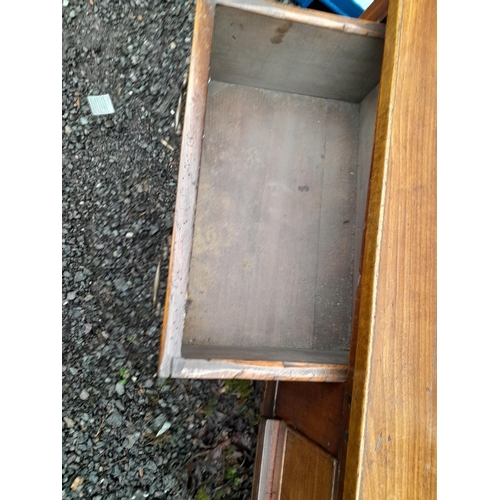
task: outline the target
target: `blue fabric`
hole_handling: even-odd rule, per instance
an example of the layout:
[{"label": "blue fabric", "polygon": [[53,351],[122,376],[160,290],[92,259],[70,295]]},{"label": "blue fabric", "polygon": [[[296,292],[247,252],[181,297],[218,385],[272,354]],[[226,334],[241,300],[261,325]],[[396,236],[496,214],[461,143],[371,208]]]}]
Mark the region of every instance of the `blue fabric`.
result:
[{"label": "blue fabric", "polygon": [[[363,13],[364,9],[353,0],[320,0],[322,4],[326,6],[330,10],[336,14],[354,18],[357,18]],[[309,7],[313,0],[295,0],[301,7],[305,8]]]}]

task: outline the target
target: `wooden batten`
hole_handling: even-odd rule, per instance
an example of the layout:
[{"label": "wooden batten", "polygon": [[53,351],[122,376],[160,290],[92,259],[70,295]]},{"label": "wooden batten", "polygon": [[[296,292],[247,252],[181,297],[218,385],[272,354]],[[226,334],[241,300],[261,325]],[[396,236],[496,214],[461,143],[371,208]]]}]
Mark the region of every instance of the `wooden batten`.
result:
[{"label": "wooden batten", "polygon": [[182,338],[191,253],[198,178],[200,165],[204,118],[209,75],[210,55],[213,27],[215,3],[210,0],[197,1],[189,75],[179,169],[175,211],[166,298],[159,363],[159,375],[165,377],[170,377],[172,359],[181,357]]},{"label": "wooden batten", "polygon": [[389,4],[389,0],[374,0],[368,7],[361,15],[359,19],[369,20],[371,21],[380,22],[386,19],[388,11]]}]

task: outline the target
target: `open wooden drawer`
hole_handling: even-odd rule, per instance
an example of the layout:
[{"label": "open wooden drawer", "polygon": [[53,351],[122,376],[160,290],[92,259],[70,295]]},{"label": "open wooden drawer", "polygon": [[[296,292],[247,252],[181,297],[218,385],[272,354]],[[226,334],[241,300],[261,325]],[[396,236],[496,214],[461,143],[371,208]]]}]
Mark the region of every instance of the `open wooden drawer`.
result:
[{"label": "open wooden drawer", "polygon": [[359,265],[374,134],[385,25],[256,0],[198,0],[187,97],[159,369],[159,376],[189,378],[237,378],[275,380],[345,381],[347,372],[354,300],[359,279]]}]

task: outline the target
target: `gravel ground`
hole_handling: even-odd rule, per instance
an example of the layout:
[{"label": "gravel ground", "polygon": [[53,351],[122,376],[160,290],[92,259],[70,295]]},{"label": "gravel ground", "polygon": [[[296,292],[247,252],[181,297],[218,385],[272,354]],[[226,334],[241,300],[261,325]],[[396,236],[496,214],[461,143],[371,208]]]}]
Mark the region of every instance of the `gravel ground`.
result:
[{"label": "gravel ground", "polygon": [[[144,0],[63,0],[63,62],[62,81],[63,200],[62,305],[63,339],[62,382],[62,499],[123,500],[145,497],[167,499],[249,499],[262,385],[248,382],[158,380],[156,371],[177,176],[180,139],[174,129],[175,111],[188,65],[194,14],[194,1]],[[86,96],[110,93],[116,113],[103,116],[92,116]],[[153,286],[158,267],[160,271],[160,285],[154,307]]]}]

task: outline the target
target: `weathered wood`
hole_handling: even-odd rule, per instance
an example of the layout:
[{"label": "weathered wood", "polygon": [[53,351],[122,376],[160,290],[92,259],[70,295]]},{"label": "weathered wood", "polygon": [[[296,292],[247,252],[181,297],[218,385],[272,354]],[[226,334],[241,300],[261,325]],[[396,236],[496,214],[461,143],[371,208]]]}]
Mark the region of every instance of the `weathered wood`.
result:
[{"label": "weathered wood", "polygon": [[430,0],[392,0],[389,7],[385,52],[382,73],[363,262],[356,348],[351,352],[352,394],[343,499],[436,499],[436,239],[436,4]]},{"label": "weathered wood", "polygon": [[[361,104],[314,97],[318,92],[306,82],[316,80],[306,65],[311,63],[326,79],[337,78],[335,94],[347,100],[362,100],[377,82],[385,27],[376,24],[254,0],[200,0],[197,6],[180,162],[178,187],[158,374],[163,377],[245,377],[265,380],[344,381],[351,326],[355,246],[356,198],[356,178],[363,136],[358,134]],[[231,72],[243,80],[244,86],[214,80],[218,62],[224,60],[224,50],[231,50],[233,63],[241,47],[245,54],[270,60],[280,51],[290,60],[288,66],[260,74],[283,83],[279,91],[247,86],[264,84],[232,67]],[[252,36],[240,46],[220,42],[235,29]],[[329,50],[311,45],[308,54],[304,40],[314,39],[313,31],[331,45]],[[294,95],[287,86],[297,75],[301,88]],[[254,34],[269,28],[273,30],[274,41]],[[262,360],[247,348],[262,349]],[[222,350],[235,348],[225,360]],[[259,71],[245,63],[243,70]],[[182,344],[189,346],[184,354]]]},{"label": "weathered wood", "polygon": [[323,351],[300,349],[266,348],[247,347],[196,345],[184,344],[182,348],[181,354],[183,358],[215,360],[220,359],[237,359],[251,361],[272,361],[332,364],[347,365],[349,357],[349,351]]},{"label": "weathered wood", "polygon": [[359,106],[353,104],[211,81],[209,89],[189,286],[189,308],[185,317],[184,343],[327,350],[348,349],[351,328],[353,231],[355,217]]},{"label": "weathered wood", "polygon": [[346,380],[347,370],[347,365],[301,363],[264,361],[226,360],[211,360],[174,358],[172,362],[172,377],[177,378],[222,379],[274,380],[304,381],[313,382],[342,382]]},{"label": "weathered wood", "polygon": [[285,423],[279,420],[269,419],[263,419],[259,428],[258,451],[258,457],[256,454],[256,459],[261,466],[255,471],[252,492],[252,500],[276,500],[279,496],[279,477],[274,477],[281,472],[281,468],[280,463],[282,459],[284,438],[286,429]]},{"label": "weathered wood", "polygon": [[192,247],[193,228],[201,153],[206,97],[208,83],[215,3],[211,0],[197,1],[191,58],[181,150],[172,241],[172,250],[170,255],[169,272],[159,364],[159,376],[170,377],[171,360],[181,354],[182,335],[184,324],[184,316],[189,275],[189,266]]},{"label": "weathered wood", "polygon": [[213,80],[260,88],[359,103],[379,81],[384,39],[358,35],[279,18],[272,17],[221,5],[216,6],[216,17],[210,73]]},{"label": "weathered wood", "polygon": [[362,19],[377,22],[383,21],[387,16],[389,4],[389,0],[374,0],[368,7],[361,15],[358,19]]},{"label": "weathered wood", "polygon": [[315,286],[313,348],[320,350],[336,348],[348,351],[351,337],[354,239],[353,238],[356,215],[356,179],[358,167],[358,153],[359,108],[340,101],[329,101],[327,108],[325,141],[324,146],[324,166],[322,176],[321,205],[319,216],[319,234],[317,240],[316,281]]},{"label": "weathered wood", "polygon": [[384,38],[385,30],[385,26],[365,19],[356,19],[311,9],[305,9],[290,5],[285,5],[280,3],[263,0],[218,0],[217,4],[240,9],[245,11],[252,12],[277,18],[286,21],[298,22],[337,31],[364,36],[379,38]]}]

